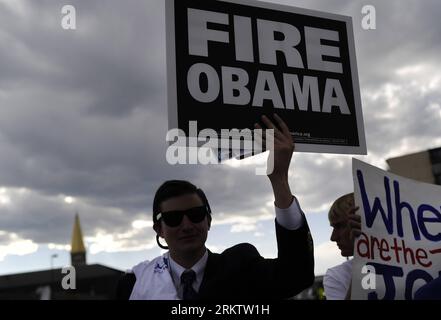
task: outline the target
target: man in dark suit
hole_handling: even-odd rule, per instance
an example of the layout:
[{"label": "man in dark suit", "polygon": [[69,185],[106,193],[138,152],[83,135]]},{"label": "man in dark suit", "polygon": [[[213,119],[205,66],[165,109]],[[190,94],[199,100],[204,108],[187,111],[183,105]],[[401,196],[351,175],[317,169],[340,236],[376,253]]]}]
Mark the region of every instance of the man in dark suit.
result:
[{"label": "man in dark suit", "polygon": [[[274,170],[268,175],[274,192],[276,216],[275,223],[278,251],[278,257],[274,259],[266,259],[261,256],[253,245],[244,243],[232,247],[219,254],[211,252],[204,246],[211,223],[211,209],[203,192],[189,182],[175,180],[165,182],[156,193],[153,205],[153,221],[158,243],[161,247],[169,249],[167,253],[151,261],[141,263],[133,269],[134,273],[128,273],[120,281],[117,292],[117,299],[182,299],[186,300],[201,299],[283,299],[292,297],[312,284],[314,280],[314,264],[312,240],[306,220],[297,200],[291,193],[288,181],[288,170],[294,148],[294,144],[288,128],[281,118],[276,115],[277,127],[266,117],[261,118],[266,127],[274,130]],[[163,238],[169,247],[162,246],[158,238]],[[261,127],[256,123],[256,129]]]}]

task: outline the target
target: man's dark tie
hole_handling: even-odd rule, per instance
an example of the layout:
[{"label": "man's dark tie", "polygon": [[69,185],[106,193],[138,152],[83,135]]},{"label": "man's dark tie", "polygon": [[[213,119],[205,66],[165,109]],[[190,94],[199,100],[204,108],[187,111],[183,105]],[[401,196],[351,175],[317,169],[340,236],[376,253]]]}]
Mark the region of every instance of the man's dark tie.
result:
[{"label": "man's dark tie", "polygon": [[198,295],[196,291],[194,289],[192,285],[196,278],[196,272],[191,269],[184,271],[181,276],[181,282],[183,286],[183,300],[194,300],[198,299]]}]

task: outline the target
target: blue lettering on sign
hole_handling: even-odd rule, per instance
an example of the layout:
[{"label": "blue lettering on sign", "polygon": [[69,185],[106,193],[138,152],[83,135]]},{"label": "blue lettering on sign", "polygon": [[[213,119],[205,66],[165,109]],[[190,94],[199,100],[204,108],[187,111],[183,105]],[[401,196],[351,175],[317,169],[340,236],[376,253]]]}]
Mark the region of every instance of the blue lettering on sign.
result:
[{"label": "blue lettering on sign", "polygon": [[390,194],[389,179],[386,177],[384,177],[384,185],[386,193],[387,209],[387,217],[380,200],[377,196],[374,199],[374,203],[371,209],[364,182],[363,174],[362,174],[361,170],[357,170],[357,176],[360,189],[363,206],[366,222],[367,227],[371,228],[376,217],[378,211],[380,211],[385,225],[387,230],[388,234],[393,234],[393,219],[392,214]]},{"label": "blue lettering on sign", "polygon": [[[421,240],[421,233],[427,240],[434,241],[441,241],[441,232],[434,234],[430,234],[425,224],[430,223],[437,223],[441,224],[441,213],[437,209],[430,205],[424,203],[418,206],[416,211],[407,201],[401,201],[399,181],[393,181],[394,195],[394,202],[395,207],[392,206],[391,192],[389,178],[384,175],[384,186],[386,202],[387,214],[379,197],[373,194],[373,203],[372,207],[366,189],[363,175],[361,170],[357,170],[357,178],[359,186],[365,219],[367,228],[371,228],[376,218],[378,212],[380,212],[383,222],[389,235],[394,234],[394,211],[396,214],[396,228],[398,236],[404,238],[403,225],[403,210],[406,208],[412,228],[414,240]],[[434,217],[425,217],[423,213],[431,213]],[[436,229],[441,231],[441,228]]]},{"label": "blue lettering on sign", "polygon": [[415,270],[412,270],[412,271],[408,273],[406,280],[405,295],[405,299],[408,300],[412,300],[412,296],[413,286],[416,280],[421,279],[425,280],[426,282],[427,283],[433,280],[432,276],[427,272],[423,270],[417,270],[419,269]]},{"label": "blue lettering on sign", "polygon": [[[367,265],[372,265],[375,269],[375,275],[382,275],[384,280],[385,286],[385,294],[382,300],[394,300],[396,291],[394,282],[393,277],[403,277],[403,271],[401,267],[392,266],[376,263],[367,263]],[[377,292],[369,292],[368,295],[368,300],[379,300]]]},{"label": "blue lettering on sign", "polygon": [[399,237],[403,237],[402,211],[403,207],[407,209],[409,213],[409,217],[410,217],[415,240],[420,240],[421,238],[415,216],[414,211],[411,205],[405,201],[401,202],[400,201],[400,194],[399,185],[398,181],[394,181],[395,203],[397,214],[397,230]]},{"label": "blue lettering on sign", "polygon": [[[418,224],[422,234],[429,240],[434,241],[434,242],[441,241],[441,228],[438,228],[440,231],[437,235],[433,235],[429,233],[426,227],[425,222],[437,223],[441,222],[441,213],[433,207],[429,205],[423,204],[419,206],[417,216],[418,214]],[[437,217],[435,218],[427,218],[423,216],[423,213],[428,211],[432,213]]]},{"label": "blue lettering on sign", "polygon": [[[377,263],[370,262],[365,265],[372,265],[375,269],[375,274],[382,276],[385,286],[385,293],[383,298],[379,299],[377,292],[373,291],[368,293],[368,300],[394,300],[396,297],[396,289],[394,281],[394,277],[402,278],[404,275],[402,267],[393,266]],[[405,286],[405,294],[404,298],[407,300],[413,300],[413,294],[412,294],[414,285],[417,280],[424,280],[427,284],[434,279],[427,271],[416,269],[411,271],[406,275]],[[441,278],[441,271],[439,271],[439,275]]]}]

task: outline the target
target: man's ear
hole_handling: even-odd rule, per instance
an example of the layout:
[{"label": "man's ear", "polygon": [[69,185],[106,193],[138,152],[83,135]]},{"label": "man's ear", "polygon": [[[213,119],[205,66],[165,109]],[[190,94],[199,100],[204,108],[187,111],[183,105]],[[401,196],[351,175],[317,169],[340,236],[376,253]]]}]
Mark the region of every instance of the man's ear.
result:
[{"label": "man's ear", "polygon": [[159,221],[158,223],[154,224],[153,228],[157,234],[158,235],[163,238],[161,224]]},{"label": "man's ear", "polygon": [[208,226],[208,230],[210,230],[211,224],[212,219],[211,214],[208,214],[207,218]]}]

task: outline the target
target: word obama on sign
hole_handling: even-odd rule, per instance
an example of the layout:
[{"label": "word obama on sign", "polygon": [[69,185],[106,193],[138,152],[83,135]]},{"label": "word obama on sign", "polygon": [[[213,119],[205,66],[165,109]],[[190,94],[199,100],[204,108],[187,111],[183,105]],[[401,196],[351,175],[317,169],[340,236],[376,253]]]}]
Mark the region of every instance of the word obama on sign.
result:
[{"label": "word obama on sign", "polygon": [[325,13],[253,1],[215,1],[167,0],[167,33],[169,113],[169,128],[179,128],[189,135],[188,125],[189,121],[197,121],[200,129],[210,128],[219,132],[223,129],[237,129],[251,128],[262,114],[270,115],[275,112],[280,115],[289,126],[299,151],[343,153],[366,153],[363,122],[351,22],[351,18]]}]

